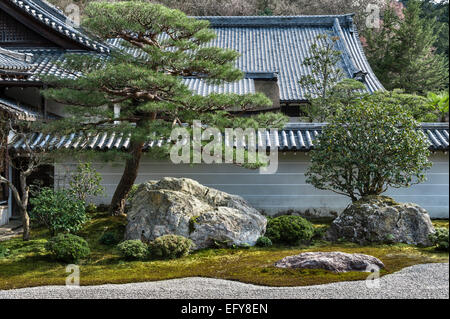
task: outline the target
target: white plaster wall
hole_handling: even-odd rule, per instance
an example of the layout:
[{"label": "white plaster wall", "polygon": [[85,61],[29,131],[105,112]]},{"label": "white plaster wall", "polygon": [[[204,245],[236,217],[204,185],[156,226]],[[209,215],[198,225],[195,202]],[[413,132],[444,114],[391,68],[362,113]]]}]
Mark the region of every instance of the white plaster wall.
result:
[{"label": "white plaster wall", "polygon": [[[306,183],[304,174],[309,163],[309,157],[303,153],[289,153],[283,154],[279,152],[279,167],[277,173],[272,175],[261,175],[258,170],[252,170],[232,165],[218,164],[207,165],[203,164],[190,165],[184,164],[175,165],[167,161],[154,161],[144,157],[141,163],[137,184],[151,179],[157,180],[165,176],[182,177],[192,178],[205,185],[231,193],[241,195],[257,208],[271,214],[293,210],[306,214],[321,216],[339,213],[349,204],[349,200],[344,196],[331,192],[319,190]],[[414,202],[424,207],[433,218],[449,218],[449,162],[448,155],[441,153],[432,154],[433,166],[427,175],[427,181],[409,188],[391,189],[386,194],[401,202]],[[104,163],[99,161],[93,166],[103,175],[103,184],[106,190],[106,196],[94,199],[98,203],[108,204],[123,171],[123,165],[119,164]],[[55,184],[64,184],[62,176],[77,164],[68,161],[55,165]]]}]

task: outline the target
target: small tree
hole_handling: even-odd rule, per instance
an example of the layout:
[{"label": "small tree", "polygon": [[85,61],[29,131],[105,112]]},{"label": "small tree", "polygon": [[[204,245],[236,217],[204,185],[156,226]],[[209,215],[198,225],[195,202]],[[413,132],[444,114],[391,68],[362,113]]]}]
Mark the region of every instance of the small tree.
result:
[{"label": "small tree", "polygon": [[5,183],[11,191],[14,199],[17,204],[21,216],[23,227],[23,240],[29,240],[30,236],[30,219],[27,208],[28,206],[30,195],[30,186],[27,182],[27,178],[41,166],[50,163],[50,158],[49,154],[40,151],[35,148],[32,148],[29,144],[34,133],[30,132],[30,127],[31,123],[26,121],[20,120],[11,116],[9,119],[1,121],[0,125],[4,127],[8,127],[10,133],[12,133],[24,141],[24,147],[23,152],[12,151],[8,151],[8,145],[7,141],[1,143],[0,146],[7,155],[8,163],[19,172],[19,189],[8,179],[4,176],[0,175],[0,184]]},{"label": "small tree", "polygon": [[328,190],[350,197],[353,202],[364,196],[381,194],[391,187],[399,188],[422,182],[425,178],[423,171],[431,167],[431,163],[428,159],[429,154],[427,138],[420,129],[420,124],[413,119],[403,107],[388,104],[374,103],[369,100],[339,108],[319,137],[311,154],[312,163],[306,174],[307,182],[322,190]]},{"label": "small tree", "polygon": [[70,191],[66,190],[60,190],[56,191],[49,188],[43,188],[39,193],[30,200],[33,207],[30,215],[32,220],[46,226],[49,230],[52,236],[60,232],[74,233],[81,229],[82,225],[89,220],[84,207],[85,203],[79,199],[74,197]]},{"label": "small tree", "polygon": [[77,166],[76,171],[71,177],[69,183],[70,189],[74,196],[78,199],[85,203],[88,196],[96,196],[100,195],[104,193],[104,188],[100,185],[102,178],[100,174],[92,167],[91,163],[87,162],[79,162]]},{"label": "small tree", "polygon": [[306,96],[310,104],[307,108],[308,114],[312,120],[324,121],[330,115],[330,97],[334,88],[341,80],[344,76],[344,71],[337,65],[341,58],[341,52],[335,49],[336,43],[339,39],[338,37],[332,37],[327,34],[319,34],[311,45],[310,50],[310,55],[301,63],[306,67],[311,69],[311,74],[302,76],[298,82],[306,92]]}]

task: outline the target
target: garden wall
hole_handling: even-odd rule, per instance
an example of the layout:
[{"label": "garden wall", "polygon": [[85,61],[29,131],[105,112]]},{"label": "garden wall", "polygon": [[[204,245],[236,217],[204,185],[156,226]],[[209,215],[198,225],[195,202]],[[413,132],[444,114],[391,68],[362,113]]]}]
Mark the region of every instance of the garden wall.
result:
[{"label": "garden wall", "polygon": [[[277,173],[272,175],[261,175],[258,170],[252,170],[232,165],[219,164],[209,165],[204,164],[190,165],[183,164],[175,165],[167,161],[154,161],[144,158],[140,166],[137,184],[152,179],[156,180],[166,176],[192,178],[205,185],[242,196],[246,199],[255,207],[269,214],[275,214],[293,210],[306,215],[323,216],[335,215],[344,209],[350,202],[346,197],[326,191],[321,191],[306,183],[304,174],[309,163],[309,157],[303,153],[289,153],[283,154],[279,152],[279,167]],[[449,218],[449,164],[448,155],[441,153],[432,154],[433,168],[427,173],[427,181],[421,184],[412,186],[411,188],[391,189],[387,194],[402,202],[414,202],[426,208],[433,218]],[[108,204],[123,171],[123,165],[98,162],[93,166],[103,175],[103,184],[106,189],[106,197],[95,198],[95,202]],[[55,165],[55,184],[63,186],[65,172],[77,164],[68,162]]]}]

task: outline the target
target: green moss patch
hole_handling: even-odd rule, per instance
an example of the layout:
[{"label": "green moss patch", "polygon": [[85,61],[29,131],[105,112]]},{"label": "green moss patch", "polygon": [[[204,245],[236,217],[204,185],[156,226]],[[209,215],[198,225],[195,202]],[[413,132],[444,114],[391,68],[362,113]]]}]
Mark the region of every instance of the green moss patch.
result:
[{"label": "green moss patch", "polygon": [[354,202],[353,203],[354,206],[358,207],[364,204],[380,204],[388,206],[394,206],[399,205],[401,204],[397,202],[392,198],[387,196],[379,195],[370,195],[368,196],[362,197],[362,198]]},{"label": "green moss patch", "polygon": [[433,222],[432,223],[435,228],[439,228],[440,227],[449,229],[449,219],[435,219],[431,221]]},{"label": "green moss patch", "polygon": [[200,216],[194,216],[189,219],[189,234],[190,234],[195,231],[196,225],[199,222],[197,221]]},{"label": "green moss patch", "polygon": [[[322,270],[299,270],[274,268],[273,264],[284,257],[308,251],[340,251],[350,253],[362,253],[372,255],[382,260],[387,268],[380,273],[383,275],[395,272],[405,267],[423,263],[448,262],[448,253],[436,251],[432,248],[422,248],[406,245],[384,245],[364,246],[348,243],[331,244],[323,241],[314,242],[313,246],[274,246],[266,248],[252,247],[248,249],[211,249],[201,250],[180,259],[149,261],[123,261],[116,248],[100,244],[99,239],[104,231],[123,232],[126,222],[124,217],[111,217],[103,213],[93,215],[91,221],[77,234],[87,240],[92,252],[88,258],[80,262],[81,285],[95,285],[111,283],[126,283],[161,280],[195,276],[225,279],[261,285],[278,286],[302,286],[352,280],[362,280],[367,277],[367,273],[353,272],[337,274]],[[49,237],[47,230],[32,230],[32,240],[24,243],[19,237],[1,243],[11,253],[5,258],[0,259],[0,289],[7,289],[47,285],[64,285],[67,274],[65,270],[66,265],[52,260],[43,247]]]}]

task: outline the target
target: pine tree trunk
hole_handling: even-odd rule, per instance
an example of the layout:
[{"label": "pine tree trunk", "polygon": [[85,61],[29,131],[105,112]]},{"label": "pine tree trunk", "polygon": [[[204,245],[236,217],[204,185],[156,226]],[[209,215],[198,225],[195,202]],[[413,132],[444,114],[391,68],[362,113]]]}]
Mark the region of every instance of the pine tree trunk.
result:
[{"label": "pine tree trunk", "polygon": [[133,185],[137,177],[139,165],[143,150],[144,142],[131,142],[131,156],[127,159],[124,171],[120,181],[116,189],[111,202],[109,210],[109,213],[114,216],[123,215],[125,214],[125,205],[127,196]]}]

